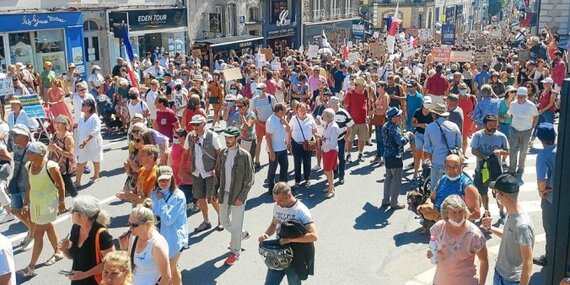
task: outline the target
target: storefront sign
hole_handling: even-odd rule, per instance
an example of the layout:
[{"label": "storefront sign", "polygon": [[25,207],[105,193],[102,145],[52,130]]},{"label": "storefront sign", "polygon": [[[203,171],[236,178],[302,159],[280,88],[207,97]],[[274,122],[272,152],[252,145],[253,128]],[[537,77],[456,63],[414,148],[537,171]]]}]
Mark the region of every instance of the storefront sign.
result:
[{"label": "storefront sign", "polygon": [[32,95],[20,96],[19,99],[21,103],[22,107],[28,116],[28,117],[32,119],[39,118],[46,118],[47,116],[40,101],[40,100],[39,96],[34,94],[35,95]]},{"label": "storefront sign", "polygon": [[295,33],[295,28],[283,28],[281,29],[269,31],[267,33],[267,38],[277,38],[294,35]]},{"label": "storefront sign", "polygon": [[287,17],[289,17],[289,10],[284,10],[280,12],[278,20],[276,22],[276,26],[280,27],[283,26],[289,26],[291,23],[291,19]]},{"label": "storefront sign", "polygon": [[6,77],[0,79],[0,97],[4,97],[14,95],[14,90],[13,86],[12,77]]},{"label": "storefront sign", "polygon": [[71,26],[82,25],[83,23],[81,12],[63,12],[61,13],[45,13],[23,14],[9,14],[1,16],[2,25],[0,25],[0,32],[23,31],[37,29],[54,29]]},{"label": "storefront sign", "polygon": [[60,23],[66,23],[66,19],[59,17],[55,15],[44,14],[42,15],[34,14],[32,15],[23,15],[21,24],[25,26],[37,28],[46,25],[53,22]]},{"label": "storefront sign", "polygon": [[187,26],[186,12],[186,8],[179,8],[175,9],[137,10],[122,12],[113,12],[109,13],[109,26],[112,28],[124,22],[129,24],[129,30],[133,31],[146,30],[170,28],[177,28],[183,26]]}]

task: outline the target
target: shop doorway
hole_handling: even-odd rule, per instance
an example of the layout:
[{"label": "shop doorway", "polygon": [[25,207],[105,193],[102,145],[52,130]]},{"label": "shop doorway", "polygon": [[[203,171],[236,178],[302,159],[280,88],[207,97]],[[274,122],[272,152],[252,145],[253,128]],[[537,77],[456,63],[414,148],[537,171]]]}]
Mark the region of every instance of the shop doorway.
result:
[{"label": "shop doorway", "polygon": [[[143,36],[139,36],[139,56],[140,58],[144,58],[146,52],[151,52],[157,47],[161,48],[163,47],[162,36],[160,33],[150,33],[152,34],[147,34]],[[165,47],[166,50],[169,47]]]},{"label": "shop doorway", "polygon": [[273,53],[277,56],[282,57],[285,53],[286,48],[294,48],[293,45],[293,37],[285,37],[287,38],[269,39],[268,42],[268,46],[272,48],[273,49]]},{"label": "shop doorway", "polygon": [[88,20],[83,23],[84,29],[84,56],[86,63],[86,73],[90,75],[91,71],[92,65],[99,64],[101,63],[100,58],[100,43],[98,35],[97,36],[100,27],[94,20]]}]

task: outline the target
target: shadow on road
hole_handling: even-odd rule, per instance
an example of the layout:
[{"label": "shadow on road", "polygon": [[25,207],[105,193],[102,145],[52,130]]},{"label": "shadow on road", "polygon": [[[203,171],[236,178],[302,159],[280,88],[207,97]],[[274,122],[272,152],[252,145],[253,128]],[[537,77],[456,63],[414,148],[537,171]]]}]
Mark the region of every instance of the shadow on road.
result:
[{"label": "shadow on road", "polygon": [[368,202],[363,206],[364,213],[363,213],[355,219],[355,225],[352,227],[357,230],[362,230],[381,229],[387,226],[389,223],[388,219],[389,219],[395,211],[388,208],[378,208]]},{"label": "shadow on road", "polygon": [[429,240],[429,236],[427,235],[421,235],[419,232],[419,227],[418,229],[408,232],[403,232],[396,234],[393,238],[397,247],[408,244],[428,244]]},{"label": "shadow on road", "polygon": [[264,187],[262,192],[256,197],[247,200],[246,207],[246,211],[248,211],[259,206],[263,204],[272,203],[274,202],[272,196],[268,194],[265,187]]},{"label": "shadow on road", "polygon": [[127,227],[128,225],[128,220],[129,214],[125,214],[127,215],[116,216],[111,219],[111,222],[108,228],[116,228]]},{"label": "shadow on road", "polygon": [[212,284],[217,284],[216,279],[224,273],[230,267],[224,264],[220,267],[216,267],[216,263],[219,262],[227,257],[226,253],[221,255],[203,263],[200,265],[190,270],[184,270],[181,272],[182,276],[182,284],[199,284],[203,285]]},{"label": "shadow on road", "polygon": [[126,173],[123,167],[118,167],[110,170],[104,170],[100,172],[100,177],[110,177]]}]

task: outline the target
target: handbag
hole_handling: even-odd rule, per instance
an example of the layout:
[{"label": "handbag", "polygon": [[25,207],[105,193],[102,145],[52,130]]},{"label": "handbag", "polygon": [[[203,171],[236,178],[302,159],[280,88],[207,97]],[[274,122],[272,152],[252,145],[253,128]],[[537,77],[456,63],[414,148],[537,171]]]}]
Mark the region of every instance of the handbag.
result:
[{"label": "handbag", "polygon": [[304,140],[303,143],[303,148],[305,151],[309,151],[311,152],[316,150],[316,142],[313,137],[311,140],[307,140],[304,135],[304,132],[300,123],[300,121],[298,117],[296,117],[296,119],[300,128]]},{"label": "handbag", "polygon": [[454,154],[459,156],[462,162],[464,161],[465,157],[461,149],[460,148],[456,148],[450,149],[450,148],[445,135],[440,124],[436,120],[436,123],[438,126],[440,130],[445,144],[448,150],[448,155]]},{"label": "handbag", "polygon": [[378,126],[382,126],[385,122],[385,116],[379,115],[374,115],[371,120],[370,123],[371,125]]},{"label": "handbag", "polygon": [[135,193],[136,191],[136,184],[137,180],[134,174],[130,175],[132,176],[128,176],[124,183],[123,190],[125,192],[131,193]]}]

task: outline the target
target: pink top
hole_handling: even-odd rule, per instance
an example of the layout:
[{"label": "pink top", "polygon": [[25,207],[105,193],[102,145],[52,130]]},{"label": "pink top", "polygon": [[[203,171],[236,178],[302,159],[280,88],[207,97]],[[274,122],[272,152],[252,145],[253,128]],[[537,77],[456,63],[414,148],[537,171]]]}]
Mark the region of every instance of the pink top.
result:
[{"label": "pink top", "polygon": [[470,285],[479,285],[479,279],[474,261],[476,253],[480,251],[485,246],[486,240],[480,229],[472,222],[466,221],[467,227],[465,231],[454,236],[447,231],[445,227],[452,227],[443,220],[439,220],[430,230],[430,233],[437,238],[438,243],[439,261],[437,265],[433,283],[435,285],[455,284]]}]

